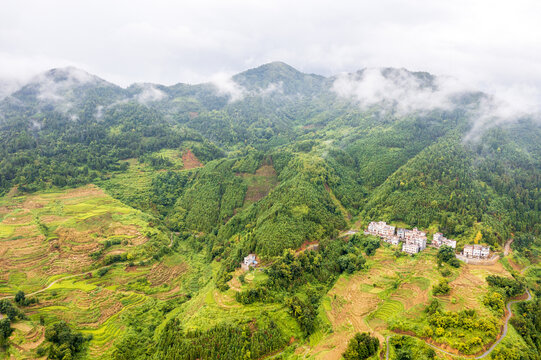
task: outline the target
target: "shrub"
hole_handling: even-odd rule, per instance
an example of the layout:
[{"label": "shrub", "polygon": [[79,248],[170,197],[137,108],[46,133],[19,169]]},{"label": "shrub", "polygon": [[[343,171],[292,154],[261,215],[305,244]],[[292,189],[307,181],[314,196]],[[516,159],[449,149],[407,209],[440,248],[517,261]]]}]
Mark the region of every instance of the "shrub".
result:
[{"label": "shrub", "polygon": [[450,291],[450,287],[448,284],[448,280],[446,279],[441,279],[438,285],[435,285],[432,290],[433,295],[444,295],[449,293]]},{"label": "shrub", "polygon": [[109,267],[104,267],[97,270],[97,275],[100,277],[102,277],[108,273],[110,269]]}]

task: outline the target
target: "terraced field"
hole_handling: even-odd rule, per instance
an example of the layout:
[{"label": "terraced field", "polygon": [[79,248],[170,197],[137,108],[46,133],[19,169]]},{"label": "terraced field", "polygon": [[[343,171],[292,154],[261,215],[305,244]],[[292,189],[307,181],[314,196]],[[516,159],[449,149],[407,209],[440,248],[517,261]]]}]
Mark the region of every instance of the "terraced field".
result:
[{"label": "terraced field", "polygon": [[[11,195],[0,200],[0,298],[11,296],[19,290],[23,290],[27,295],[40,290],[36,296],[40,302],[23,308],[30,320],[14,322],[15,331],[10,340],[9,355],[14,359],[35,357],[36,348],[44,341],[44,326],[62,319],[76,329],[93,336],[87,351],[90,358],[109,358],[113,342],[123,332],[124,326],[122,316],[133,308],[153,299],[172,299],[183,295],[189,291],[184,282],[185,278],[196,277],[204,281],[204,276],[192,273],[192,268],[181,254],[171,254],[156,262],[151,258],[158,248],[173,244],[169,236],[151,226],[152,218],[141,212],[125,205],[107,195],[98,187],[90,185],[81,188],[63,191],[39,193],[25,196]],[[106,258],[115,255],[127,255],[122,262],[105,263]]]},{"label": "terraced field", "polygon": [[148,240],[147,233],[148,221],[143,214],[122,204],[108,196],[94,185],[58,193],[43,193],[35,195],[2,199],[0,205],[2,214],[0,242],[0,278],[2,282],[0,289],[0,296],[11,294],[20,289],[26,292],[31,292],[41,288],[55,277],[84,272],[93,268],[95,261],[88,255],[100,249],[105,241],[116,240],[120,245],[110,247],[102,256],[115,252],[121,254],[131,252],[137,253]]},{"label": "terraced field", "polygon": [[[385,336],[394,332],[390,329],[402,328],[407,323],[411,331],[419,330],[424,324],[427,315],[422,312],[432,299],[431,289],[442,277],[437,268],[435,250],[430,248],[415,257],[403,257],[395,258],[392,248],[386,246],[377,250],[376,255],[368,260],[368,269],[352,275],[342,276],[324,299],[322,308],[324,313],[321,317],[332,330],[323,335],[319,334],[310,344],[297,351],[304,356],[325,359],[339,359],[346,347],[349,339],[357,332],[368,332],[378,337],[383,345]],[[451,289],[450,295],[437,296],[446,311],[458,311],[464,309],[475,309],[483,316],[495,318],[482,304],[482,299],[487,289],[485,278],[488,274],[510,275],[499,263],[491,266],[464,265],[458,270],[454,270],[449,278]]]}]

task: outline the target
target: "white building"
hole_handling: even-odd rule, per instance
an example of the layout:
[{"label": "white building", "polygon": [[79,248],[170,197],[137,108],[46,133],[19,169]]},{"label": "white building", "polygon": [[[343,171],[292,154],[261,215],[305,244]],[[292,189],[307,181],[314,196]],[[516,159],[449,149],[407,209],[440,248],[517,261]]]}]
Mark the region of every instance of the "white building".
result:
[{"label": "white building", "polygon": [[368,227],[368,233],[374,235],[384,237],[390,237],[394,235],[395,233],[395,227],[390,225],[387,225],[386,222],[381,221],[379,222],[371,222]]},{"label": "white building", "polygon": [[241,265],[241,268],[245,270],[249,270],[251,266],[252,267],[256,267],[258,265],[258,261],[256,259],[256,255],[254,254],[249,254],[249,255],[245,257]]},{"label": "white building", "polygon": [[463,251],[463,255],[469,258],[486,258],[489,256],[490,252],[490,247],[486,246],[478,245],[465,245]]},{"label": "white building", "polygon": [[395,236],[395,227],[386,224],[386,222],[371,222],[368,226],[367,230],[363,233],[379,236],[386,242],[397,246],[401,242],[405,242],[402,247],[402,251],[412,254],[418,253],[426,248],[427,240],[426,233],[421,231],[416,228],[409,230],[402,228],[398,228]]},{"label": "white building", "polygon": [[402,245],[402,252],[405,252],[409,254],[415,254],[419,252],[420,250],[420,246],[413,242],[407,242]]},{"label": "white building", "polygon": [[443,245],[446,245],[456,249],[456,241],[454,240],[448,239],[444,237],[442,233],[436,233],[433,235],[433,239],[432,244],[437,247],[439,247]]},{"label": "white building", "polygon": [[408,242],[413,243],[419,247],[419,251],[421,251],[425,249],[426,248],[426,244],[427,242],[426,237],[416,237],[406,242]]},{"label": "white building", "polygon": [[397,245],[401,242],[400,241],[399,237],[395,235],[395,236],[388,237],[383,239],[384,241],[393,245]]}]

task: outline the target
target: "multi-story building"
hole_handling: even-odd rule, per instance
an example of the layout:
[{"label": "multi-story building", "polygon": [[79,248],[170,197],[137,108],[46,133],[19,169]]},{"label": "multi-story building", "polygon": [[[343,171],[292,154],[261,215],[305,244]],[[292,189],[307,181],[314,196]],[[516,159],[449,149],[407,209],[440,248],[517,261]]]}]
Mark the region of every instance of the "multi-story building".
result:
[{"label": "multi-story building", "polygon": [[418,238],[424,239],[425,241],[427,240],[426,233],[421,231],[416,228],[412,230],[402,228],[398,228],[397,231],[397,236],[402,239],[408,241],[406,240],[410,240]]},{"label": "multi-story building", "polygon": [[415,254],[422,250],[420,248],[416,243],[412,242],[407,242],[402,245],[402,252],[405,252],[409,254]]},{"label": "multi-story building", "polygon": [[381,221],[379,222],[371,222],[368,227],[368,233],[370,234],[379,236],[384,237],[389,237],[394,236],[395,232],[395,227],[390,225],[387,225],[386,222]]},{"label": "multi-story building", "polygon": [[249,254],[249,255],[245,257],[241,265],[241,268],[246,271],[250,269],[250,267],[255,267],[258,265],[258,261],[256,259],[256,255],[254,254]]},{"label": "multi-story building", "polygon": [[433,235],[433,239],[432,244],[437,247],[439,247],[443,245],[446,245],[456,249],[456,241],[454,240],[448,239],[444,237],[442,233],[436,233]]},{"label": "multi-story building", "polygon": [[400,242],[400,240],[398,236],[394,235],[394,236],[383,238],[384,241],[393,245],[398,245]]},{"label": "multi-story building", "polygon": [[412,243],[418,246],[420,251],[424,250],[426,248],[426,244],[427,242],[426,237],[424,238],[420,237],[416,237],[409,240],[406,242]]},{"label": "multi-story building", "polygon": [[397,246],[401,242],[405,243],[402,247],[402,251],[412,254],[418,253],[426,248],[427,238],[425,232],[420,231],[416,228],[409,230],[402,228],[398,228],[395,236],[395,227],[380,221],[381,222],[371,222],[368,226],[367,230],[363,233],[379,236],[386,242]]},{"label": "multi-story building", "polygon": [[469,258],[486,258],[489,256],[490,252],[490,247],[486,246],[478,245],[465,245],[463,251],[463,255]]}]

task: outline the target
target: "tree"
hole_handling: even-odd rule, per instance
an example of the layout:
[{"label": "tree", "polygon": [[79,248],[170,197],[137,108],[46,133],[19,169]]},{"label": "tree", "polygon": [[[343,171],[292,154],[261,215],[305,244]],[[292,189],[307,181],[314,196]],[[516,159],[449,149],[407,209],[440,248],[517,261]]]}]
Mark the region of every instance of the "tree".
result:
[{"label": "tree", "polygon": [[18,308],[14,306],[12,302],[6,299],[2,299],[4,300],[0,300],[0,314],[4,314],[7,316],[10,321],[14,321],[18,318],[24,320],[25,316]]},{"label": "tree", "polygon": [[410,350],[408,349],[401,349],[397,354],[396,360],[413,360],[413,358]]},{"label": "tree", "polygon": [[436,353],[433,349],[429,348],[426,352],[426,357],[427,355],[428,359],[434,359],[436,357]]},{"label": "tree", "polygon": [[450,291],[450,287],[448,284],[448,280],[446,279],[441,279],[438,285],[435,285],[432,290],[433,295],[441,295],[448,294]]},{"label": "tree", "polygon": [[10,325],[12,324],[8,318],[3,318],[5,319],[0,320],[0,347],[5,347],[8,345],[9,339],[13,331],[13,330]]},{"label": "tree", "polygon": [[24,305],[25,303],[25,293],[21,290],[19,290],[16,294],[14,298],[15,302],[20,305]]},{"label": "tree", "polygon": [[497,312],[503,314],[505,305],[503,296],[499,293],[495,291],[491,291],[484,296],[483,303],[484,305]]},{"label": "tree", "polygon": [[444,245],[439,248],[437,256],[438,262],[442,263],[443,262],[448,262],[453,259],[455,258],[455,252],[453,248],[449,246],[445,245]]},{"label": "tree", "polygon": [[343,354],[344,360],[357,360],[366,359],[375,354],[379,347],[379,341],[376,337],[372,337],[367,333],[357,333],[349,342],[346,350]]},{"label": "tree", "polygon": [[45,339],[51,343],[48,350],[50,359],[67,360],[72,359],[74,354],[81,350],[85,342],[90,340],[91,337],[85,338],[82,333],[73,331],[66,322],[62,321],[54,324],[46,329],[45,334]]},{"label": "tree", "polygon": [[481,231],[478,231],[474,239],[474,243],[477,244],[478,244],[482,241],[483,235]]}]

